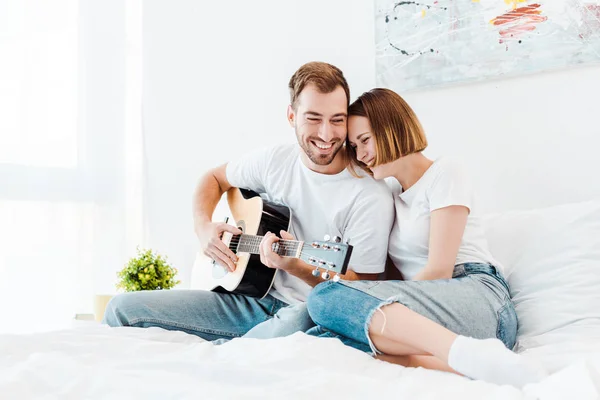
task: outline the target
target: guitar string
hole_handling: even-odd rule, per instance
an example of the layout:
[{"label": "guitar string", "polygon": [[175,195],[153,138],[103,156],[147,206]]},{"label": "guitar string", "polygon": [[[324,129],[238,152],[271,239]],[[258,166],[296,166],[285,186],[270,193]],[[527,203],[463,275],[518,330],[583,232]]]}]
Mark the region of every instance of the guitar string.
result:
[{"label": "guitar string", "polygon": [[[292,244],[292,241],[282,241],[276,242],[274,243],[279,243],[279,249],[292,250],[297,251],[298,247],[302,244],[302,248],[308,244],[306,242],[294,241]],[[261,241],[257,240],[232,240],[229,244],[230,247],[236,247],[239,245],[251,247],[255,247],[260,245]]]},{"label": "guitar string", "polygon": [[[262,237],[252,236],[246,237],[243,239],[239,236],[234,236],[231,240],[230,244],[238,245],[241,241],[245,245],[259,245],[262,241]],[[279,240],[280,246],[287,246],[291,247],[299,245],[301,243],[306,243],[306,242],[284,239]]]},{"label": "guitar string", "polygon": [[[240,235],[233,238],[229,245],[230,247],[232,243],[236,247],[241,243],[243,246],[246,245],[251,247],[259,245],[262,241],[262,237],[252,236],[247,237],[242,240]],[[282,250],[286,253],[291,250],[294,253],[289,256],[295,255],[301,242],[297,241],[296,240],[294,244],[290,244],[291,240],[287,240],[283,239],[288,243],[281,244],[279,250]],[[305,251],[301,250],[300,256],[305,256],[309,254]],[[306,245],[305,241],[302,245],[302,250]],[[323,266],[315,266],[315,267],[326,268]],[[281,256],[286,256],[283,254],[277,253]]]},{"label": "guitar string", "polygon": [[[232,243],[236,248],[240,243],[244,246],[248,246],[253,247],[257,246],[262,242],[263,236],[247,235],[242,238],[243,235],[237,235],[232,238],[230,244],[229,243],[230,251]],[[288,256],[295,256],[298,250],[298,246],[303,242],[298,241],[294,241],[287,239],[281,239],[279,250],[276,252],[281,256],[287,256],[289,251],[293,252]],[[300,256],[304,256],[308,255],[307,251],[300,250]],[[314,265],[315,268],[319,268],[330,269],[329,267],[321,266]],[[307,244],[305,241],[302,245],[303,250]],[[283,251],[283,254],[280,252]]]},{"label": "guitar string", "polygon": [[[230,242],[230,246],[232,245],[236,247],[238,246],[256,247],[260,245],[260,242],[247,242],[243,241],[245,242]],[[301,244],[299,243],[292,244],[288,243],[283,243],[279,242],[279,247],[281,248],[285,248],[290,249],[295,248],[297,249],[298,247],[306,245],[306,243]]]},{"label": "guitar string", "polygon": [[[230,243],[230,248],[233,244],[236,248],[240,243],[244,246],[258,246],[262,242],[262,238],[253,237],[249,238],[240,239],[239,236],[233,238]],[[303,248],[305,243],[305,242],[298,241],[294,241],[282,239],[279,243],[279,248],[287,251],[290,250],[296,251],[302,242]]]},{"label": "guitar string", "polygon": [[[236,246],[240,244],[242,245],[251,246],[258,246],[261,242],[262,241],[248,240],[231,240],[230,245]],[[303,242],[297,241],[290,243],[290,241],[279,241],[279,246],[289,248],[297,247]]]}]

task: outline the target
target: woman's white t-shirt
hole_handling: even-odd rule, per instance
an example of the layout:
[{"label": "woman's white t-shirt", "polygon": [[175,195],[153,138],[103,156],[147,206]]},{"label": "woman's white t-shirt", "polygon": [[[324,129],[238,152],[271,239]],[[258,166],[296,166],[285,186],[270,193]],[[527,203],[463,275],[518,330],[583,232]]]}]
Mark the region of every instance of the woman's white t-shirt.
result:
[{"label": "woman's white t-shirt", "polygon": [[396,214],[396,218],[390,235],[388,252],[391,259],[402,274],[405,280],[411,280],[424,268],[428,261],[430,229],[430,216],[432,211],[450,206],[466,206],[470,211],[462,240],[457,256],[455,265],[463,263],[489,263],[497,267],[501,273],[503,268],[490,254],[483,227],[474,202],[474,196],[470,180],[460,164],[446,157],[442,157],[434,161],[421,178],[412,186],[408,190],[404,191],[395,179],[387,182],[394,194]]}]

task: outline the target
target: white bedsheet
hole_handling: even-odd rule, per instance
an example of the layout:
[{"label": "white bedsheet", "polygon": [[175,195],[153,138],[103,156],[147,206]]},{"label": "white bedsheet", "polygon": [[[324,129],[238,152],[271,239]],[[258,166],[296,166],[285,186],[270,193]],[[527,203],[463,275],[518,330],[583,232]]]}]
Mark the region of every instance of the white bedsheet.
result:
[{"label": "white bedsheet", "polygon": [[299,333],[286,338],[266,340],[237,339],[221,346],[215,346],[194,336],[160,329],[112,328],[93,324],[68,330],[28,335],[0,335],[0,399],[139,399],[284,398],[317,398],[434,399],[536,399],[597,399],[600,365],[600,354],[578,362],[550,377],[540,384],[530,385],[523,390],[471,380],[453,374],[398,366],[375,360],[363,353],[346,347],[335,339],[318,339]]}]

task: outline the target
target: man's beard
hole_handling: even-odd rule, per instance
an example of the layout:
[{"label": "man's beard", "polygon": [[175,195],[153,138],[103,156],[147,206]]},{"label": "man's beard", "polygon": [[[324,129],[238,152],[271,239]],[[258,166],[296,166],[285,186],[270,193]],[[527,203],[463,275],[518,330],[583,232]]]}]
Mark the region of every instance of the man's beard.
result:
[{"label": "man's beard", "polygon": [[302,141],[298,140],[303,150],[307,156],[314,164],[323,166],[331,164],[338,153],[342,148],[343,142],[339,141],[332,144],[333,148],[332,154],[323,155],[316,152],[312,146],[310,137],[306,141]]}]

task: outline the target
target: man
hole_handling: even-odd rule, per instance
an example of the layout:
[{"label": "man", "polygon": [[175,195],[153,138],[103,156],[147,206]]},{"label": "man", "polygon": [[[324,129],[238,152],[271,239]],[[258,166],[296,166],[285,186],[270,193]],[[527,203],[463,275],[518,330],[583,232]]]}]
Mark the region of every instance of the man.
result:
[{"label": "man", "polygon": [[[272,201],[287,205],[292,211],[292,233],[275,232],[285,238],[295,237],[301,240],[314,240],[328,234],[351,240],[354,247],[348,271],[343,280],[374,280],[384,271],[389,233],[394,219],[393,199],[386,185],[367,176],[359,180],[349,173],[343,148],[347,132],[347,109],[349,102],[349,87],[341,71],[328,63],[312,62],[302,66],[290,79],[289,86],[291,99],[287,114],[290,125],[295,129],[298,144],[278,146],[255,152],[209,171],[200,181],[194,196],[194,224],[202,251],[217,262],[231,270],[235,269],[236,255],[219,239],[225,231],[241,234],[236,228],[226,224],[212,222],[212,215],[223,193],[232,187],[246,188],[262,194]],[[313,267],[297,258],[282,258],[270,250],[277,237],[269,232],[261,244],[261,261],[267,266],[279,269],[270,293],[262,299],[233,294],[202,291],[153,291],[128,293],[117,296],[109,304],[105,313],[105,322],[112,326],[160,327],[173,330],[181,330],[210,340],[229,339],[242,336],[265,321],[292,319],[298,317],[291,306],[303,304],[311,288],[324,280],[312,275]],[[300,322],[293,329],[309,329]]]}]

